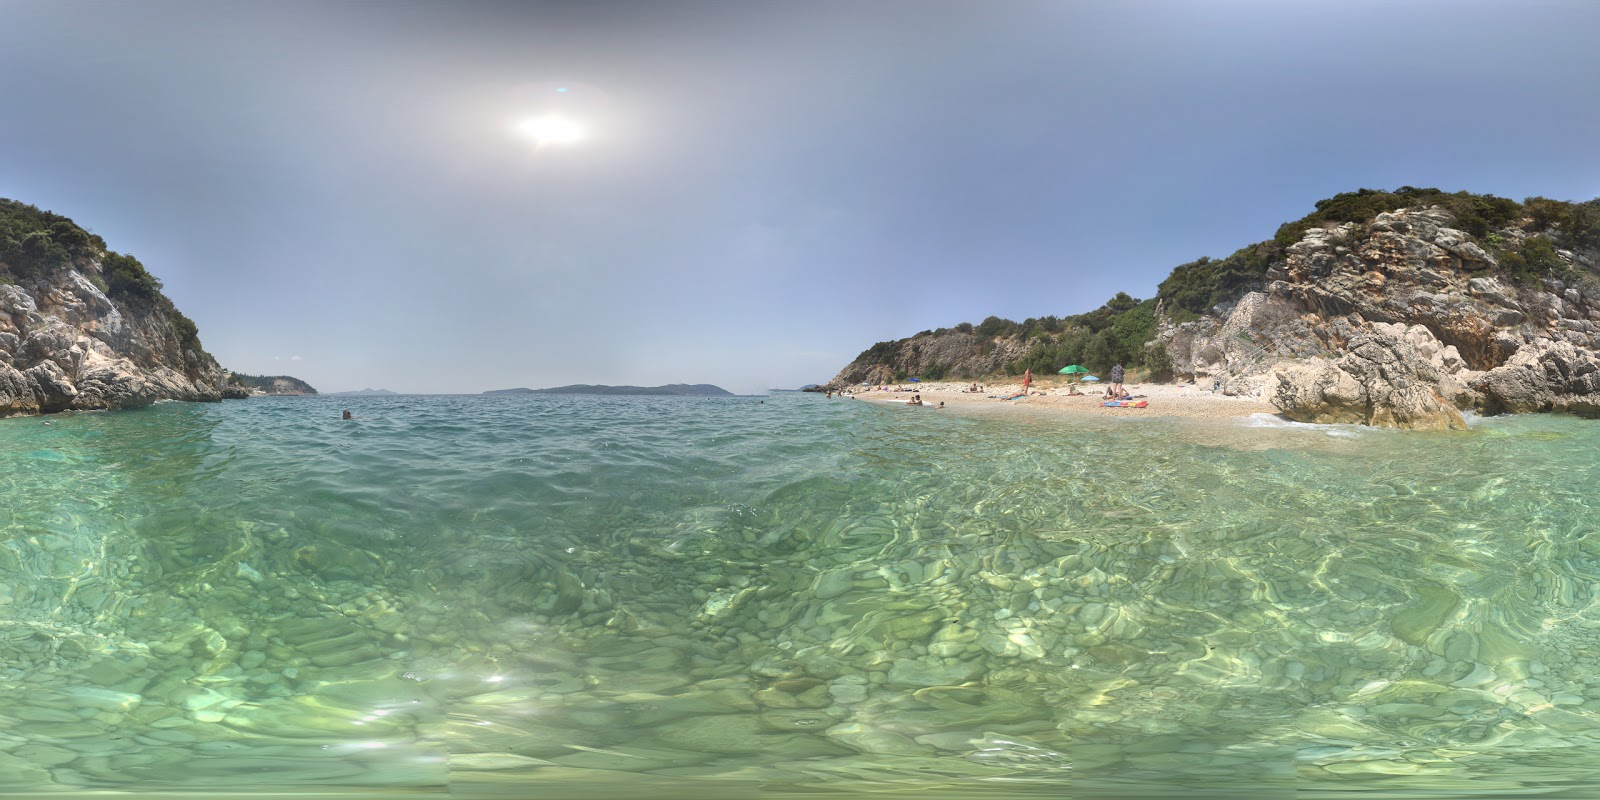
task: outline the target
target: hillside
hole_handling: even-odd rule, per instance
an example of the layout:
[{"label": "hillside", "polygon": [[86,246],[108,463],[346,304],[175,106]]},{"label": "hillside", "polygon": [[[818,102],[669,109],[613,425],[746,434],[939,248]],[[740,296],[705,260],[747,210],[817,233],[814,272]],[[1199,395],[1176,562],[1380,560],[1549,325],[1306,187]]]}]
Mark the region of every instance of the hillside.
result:
[{"label": "hillside", "polygon": [[245,388],[253,395],[284,396],[317,395],[317,390],[303,380],[286,375],[274,376],[255,376],[236,373],[230,373],[230,381],[233,385]]},{"label": "hillside", "polygon": [[1180,376],[1221,382],[1226,393],[1266,398],[1290,418],[1408,427],[1461,427],[1460,409],[1483,412],[1550,410],[1589,414],[1600,411],[1600,386],[1595,385],[1600,314],[1600,201],[1570,203],[1535,197],[1519,202],[1497,197],[1403,187],[1392,192],[1363,190],[1320,201],[1311,214],[1280,226],[1273,238],[1242,248],[1224,259],[1203,258],[1176,267],[1151,299],[1140,300],[1121,294],[1089,314],[1015,322],[995,317],[874,345],[841,370],[829,385],[886,382],[910,377],[980,379],[995,375],[1048,374],[1074,362],[1102,372],[1118,361],[1157,380]]},{"label": "hillside", "polygon": [[0,417],[71,410],[136,407],[164,399],[212,401],[239,394],[227,386],[225,373],[200,342],[196,325],[161,292],[162,285],[136,258],[109,250],[104,240],[69,219],[17,201],[0,199]]},{"label": "hillside", "polygon": [[672,384],[654,387],[589,385],[582,384],[543,389],[517,388],[482,392],[487,395],[528,394],[566,394],[664,396],[693,396],[726,397],[735,396],[730,392],[711,384]]}]

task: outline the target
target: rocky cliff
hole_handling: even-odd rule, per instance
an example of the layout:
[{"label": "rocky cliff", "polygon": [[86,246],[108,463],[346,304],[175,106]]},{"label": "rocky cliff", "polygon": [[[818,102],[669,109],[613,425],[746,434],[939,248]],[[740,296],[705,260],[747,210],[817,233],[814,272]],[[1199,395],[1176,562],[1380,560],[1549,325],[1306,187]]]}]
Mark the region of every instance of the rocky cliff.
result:
[{"label": "rocky cliff", "polygon": [[1101,371],[1120,361],[1158,378],[1173,375],[1219,385],[1224,393],[1267,399],[1290,419],[1424,429],[1464,428],[1463,410],[1486,414],[1548,411],[1600,416],[1600,201],[1577,204],[1531,198],[1521,203],[1491,196],[1404,187],[1393,192],[1362,190],[1319,202],[1315,213],[1280,227],[1277,236],[1217,261],[1203,259],[1176,268],[1153,299],[1141,302],[1122,294],[1091,314],[1014,323],[997,318],[875,345],[842,370],[829,385],[900,380],[908,377],[978,379],[1030,369],[1045,375],[1073,362]]},{"label": "rocky cliff", "polygon": [[160,285],[135,259],[106,250],[104,241],[64,218],[15,201],[0,200],[0,417],[80,409],[108,409],[141,406],[163,399],[215,401],[227,395],[225,372],[202,347],[195,327],[160,291]]},{"label": "rocky cliff", "polygon": [[[1370,221],[1309,229],[1267,271],[1267,286],[1194,321],[1175,325],[1165,313],[1156,340],[1165,347],[1175,371],[1221,379],[1226,393],[1261,396],[1291,419],[1315,422],[1351,422],[1389,427],[1453,429],[1463,428],[1462,409],[1485,413],[1548,411],[1595,414],[1600,408],[1600,282],[1595,281],[1597,255],[1592,248],[1576,247],[1558,230],[1534,232],[1527,218],[1486,234],[1498,255],[1456,226],[1457,217],[1440,206],[1383,212]],[[1529,258],[1537,256],[1536,270],[1526,269]],[[1515,262],[1520,270],[1508,271],[1502,262]]]},{"label": "rocky cliff", "polygon": [[825,387],[834,389],[857,384],[881,384],[902,381],[909,376],[936,380],[941,378],[974,379],[999,372],[1008,364],[1024,356],[1029,351],[1021,335],[1014,333],[996,336],[987,336],[972,331],[953,330],[920,334],[910,339],[877,344],[848,365]]}]

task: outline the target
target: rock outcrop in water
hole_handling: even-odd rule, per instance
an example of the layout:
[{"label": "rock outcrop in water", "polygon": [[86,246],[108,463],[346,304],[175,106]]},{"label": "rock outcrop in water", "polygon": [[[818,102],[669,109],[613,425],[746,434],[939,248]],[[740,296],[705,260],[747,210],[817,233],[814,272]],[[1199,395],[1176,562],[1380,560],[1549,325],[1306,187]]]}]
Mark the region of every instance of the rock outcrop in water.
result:
[{"label": "rock outcrop in water", "polygon": [[160,291],[160,283],[134,259],[107,250],[104,242],[67,219],[12,200],[0,200],[0,417],[82,409],[109,409],[141,406],[160,400],[213,401],[243,393],[229,388],[224,369],[202,348],[195,326]]},{"label": "rock outcrop in water", "polygon": [[1576,204],[1531,198],[1523,203],[1487,196],[1405,187],[1392,193],[1364,190],[1317,203],[1317,212],[1280,228],[1276,239],[1249,246],[1220,261],[1204,259],[1175,268],[1157,297],[1141,302],[1122,294],[1091,314],[1014,323],[996,318],[875,345],[842,370],[829,385],[947,377],[982,380],[1031,368],[1037,376],[1077,362],[1099,371],[1120,360],[1159,378],[1175,375],[1218,386],[1223,393],[1269,400],[1289,419],[1423,429],[1461,429],[1465,409],[1485,414],[1549,411],[1600,416],[1600,201]]}]

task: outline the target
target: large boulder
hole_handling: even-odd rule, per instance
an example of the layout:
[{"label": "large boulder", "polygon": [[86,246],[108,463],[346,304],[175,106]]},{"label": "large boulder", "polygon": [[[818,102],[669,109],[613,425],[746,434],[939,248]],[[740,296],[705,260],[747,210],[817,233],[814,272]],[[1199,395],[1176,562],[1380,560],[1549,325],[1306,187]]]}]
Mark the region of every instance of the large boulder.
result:
[{"label": "large boulder", "polygon": [[32,405],[43,411],[58,411],[68,408],[78,393],[70,377],[53,361],[43,361],[23,371],[24,376],[32,388],[32,393],[36,400]]},{"label": "large boulder", "polygon": [[1553,411],[1600,417],[1600,358],[1593,350],[1577,347],[1568,340],[1538,339],[1524,345],[1504,364],[1483,374],[1473,382],[1473,388],[1482,393],[1481,410],[1487,414]]},{"label": "large boulder", "polygon": [[39,402],[35,384],[28,376],[7,364],[0,364],[0,416],[7,416],[13,414],[30,414],[39,412]]},{"label": "large boulder", "polygon": [[[1270,376],[1268,398],[1283,415],[1296,421],[1322,423],[1350,423],[1409,429],[1464,430],[1466,424],[1453,402],[1440,393],[1440,386],[1452,384],[1450,366],[1461,363],[1453,348],[1442,347],[1424,327],[1379,323],[1354,333],[1348,338],[1346,353],[1336,359],[1320,358],[1278,364]],[[1468,388],[1457,382],[1453,383],[1464,392]]]}]

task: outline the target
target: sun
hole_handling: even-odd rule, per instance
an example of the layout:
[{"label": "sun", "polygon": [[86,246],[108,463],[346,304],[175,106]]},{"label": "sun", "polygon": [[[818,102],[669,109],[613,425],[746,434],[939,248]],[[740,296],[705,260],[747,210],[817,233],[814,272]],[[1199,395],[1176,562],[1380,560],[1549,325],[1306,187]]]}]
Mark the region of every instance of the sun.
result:
[{"label": "sun", "polygon": [[585,131],[582,125],[570,118],[554,114],[549,114],[528,119],[519,124],[519,130],[540,145],[568,145],[577,143],[585,137]]}]

